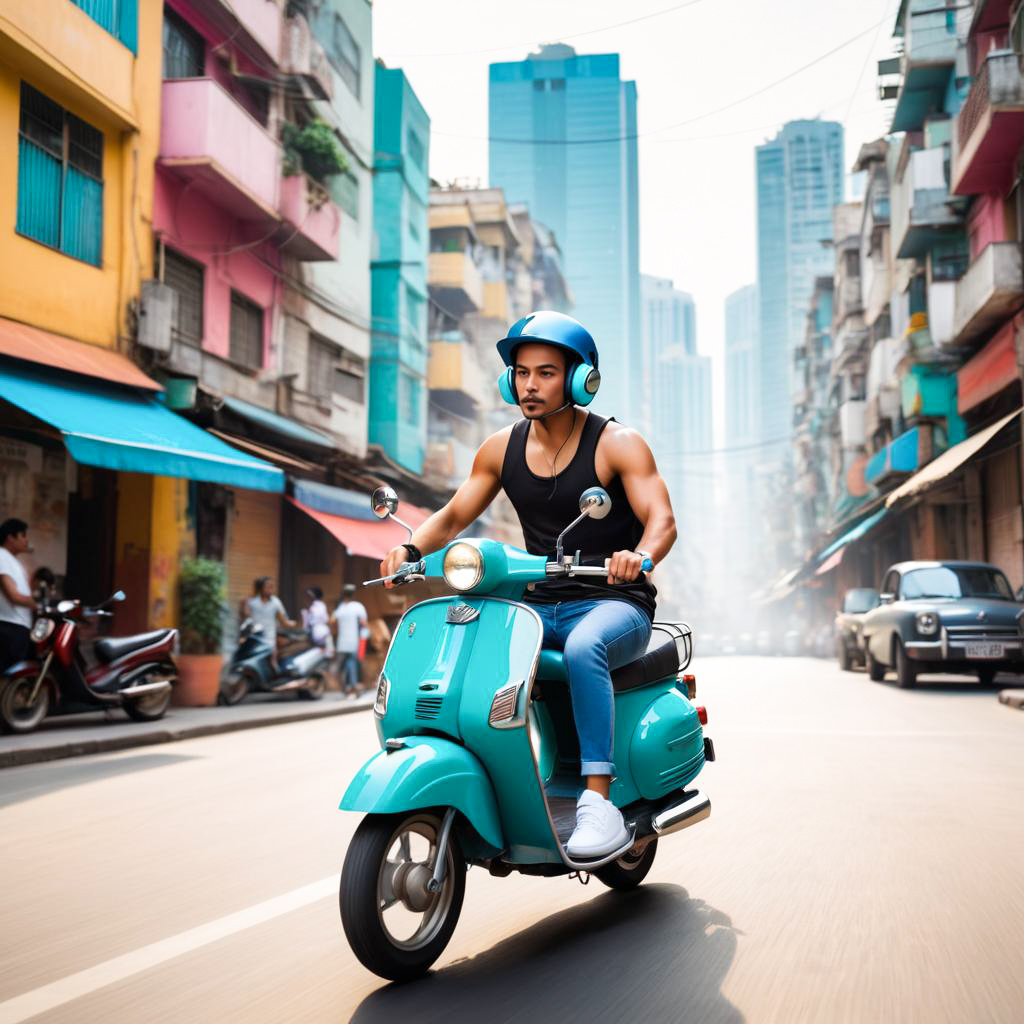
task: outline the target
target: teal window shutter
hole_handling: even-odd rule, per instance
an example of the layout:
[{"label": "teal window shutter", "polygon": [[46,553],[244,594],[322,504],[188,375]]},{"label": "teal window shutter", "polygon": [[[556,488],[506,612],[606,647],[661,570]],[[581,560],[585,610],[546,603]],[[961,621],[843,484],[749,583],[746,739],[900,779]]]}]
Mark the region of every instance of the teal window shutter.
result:
[{"label": "teal window shutter", "polygon": [[102,264],[103,196],[103,134],[22,81],[20,120],[18,186],[16,229],[19,233],[97,267]]},{"label": "teal window shutter", "polygon": [[137,55],[138,31],[138,0],[119,0],[118,9],[118,16],[117,37],[132,53]]},{"label": "teal window shutter", "polygon": [[16,229],[19,233],[56,248],[59,244],[61,187],[62,167],[60,162],[36,144],[23,137],[19,141],[18,195]]}]

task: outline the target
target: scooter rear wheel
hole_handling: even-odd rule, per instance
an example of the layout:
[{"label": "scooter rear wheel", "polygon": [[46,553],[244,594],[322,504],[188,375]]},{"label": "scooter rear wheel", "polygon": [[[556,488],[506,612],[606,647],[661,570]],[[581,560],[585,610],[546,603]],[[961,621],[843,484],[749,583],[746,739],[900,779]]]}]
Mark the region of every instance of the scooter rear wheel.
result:
[{"label": "scooter rear wheel", "polygon": [[311,700],[321,699],[326,689],[326,677],[321,673],[317,672],[309,676],[307,686],[297,691],[297,694],[300,699]]},{"label": "scooter rear wheel", "polygon": [[243,671],[230,674],[222,683],[218,695],[218,703],[227,706],[232,706],[241,702],[247,695],[251,689],[248,673]]},{"label": "scooter rear wheel", "polygon": [[40,686],[34,702],[28,703],[37,677],[26,677],[8,680],[0,680],[0,718],[4,731],[18,734],[31,732],[42,722],[49,710],[50,698],[50,691],[47,679]]},{"label": "scooter rear wheel", "polygon": [[[170,705],[172,697],[172,689],[168,688],[162,691],[136,698],[125,698],[123,707],[128,717],[137,722],[152,722],[162,718]],[[144,683],[151,677],[147,675],[140,677],[139,682]],[[157,672],[152,674],[165,678],[167,673]]]},{"label": "scooter rear wheel", "polygon": [[624,891],[637,887],[644,879],[650,870],[657,851],[658,839],[653,839],[638,855],[631,850],[617,860],[596,870],[594,874],[602,883],[612,889]]},{"label": "scooter rear wheel", "polygon": [[352,950],[365,967],[381,977],[395,981],[407,981],[425,974],[447,946],[461,911],[465,889],[466,863],[453,833],[447,846],[445,876],[438,893],[430,893],[425,885],[431,876],[441,828],[441,818],[433,812],[418,811],[391,815],[367,815],[357,829],[348,849],[341,876],[340,909],[343,927]]}]

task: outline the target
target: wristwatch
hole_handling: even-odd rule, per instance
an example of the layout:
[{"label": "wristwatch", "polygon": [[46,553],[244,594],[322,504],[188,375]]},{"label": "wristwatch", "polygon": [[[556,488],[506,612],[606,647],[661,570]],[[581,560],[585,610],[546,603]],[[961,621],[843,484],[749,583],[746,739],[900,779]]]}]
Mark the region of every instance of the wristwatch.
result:
[{"label": "wristwatch", "polygon": [[423,556],[419,548],[411,543],[404,543],[402,546],[406,549],[409,555],[409,561],[418,562],[422,560]]}]

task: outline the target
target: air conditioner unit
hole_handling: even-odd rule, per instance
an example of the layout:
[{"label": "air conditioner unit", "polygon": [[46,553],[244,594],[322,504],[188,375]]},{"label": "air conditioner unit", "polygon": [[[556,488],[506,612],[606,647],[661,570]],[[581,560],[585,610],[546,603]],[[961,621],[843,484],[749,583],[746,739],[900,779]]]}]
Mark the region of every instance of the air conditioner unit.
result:
[{"label": "air conditioner unit", "polygon": [[178,303],[178,293],[174,288],[158,280],[146,280],[142,282],[140,300],[137,335],[137,343],[141,346],[165,353],[171,351],[172,329],[177,319]]}]

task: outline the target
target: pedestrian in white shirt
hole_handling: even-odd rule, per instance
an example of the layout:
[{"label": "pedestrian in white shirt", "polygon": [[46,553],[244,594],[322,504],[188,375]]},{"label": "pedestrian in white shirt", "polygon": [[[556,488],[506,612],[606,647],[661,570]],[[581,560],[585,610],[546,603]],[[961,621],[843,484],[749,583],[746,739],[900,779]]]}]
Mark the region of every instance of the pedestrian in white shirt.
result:
[{"label": "pedestrian in white shirt", "polygon": [[307,589],[306,594],[311,600],[308,608],[303,610],[303,616],[304,624],[314,644],[323,648],[328,655],[332,654],[331,643],[330,614],[324,601],[322,589],[318,586],[313,586]]},{"label": "pedestrian in white shirt", "polygon": [[30,650],[30,634],[35,606],[27,574],[17,556],[31,550],[27,537],[28,523],[16,518],[9,518],[0,525],[0,673],[26,657]]},{"label": "pedestrian in white shirt", "polygon": [[367,625],[367,613],[362,603],[354,599],[356,588],[354,584],[344,584],[341,600],[330,620],[336,626],[336,649],[338,653],[338,673],[341,690],[354,696],[357,694],[360,675],[360,640]]},{"label": "pedestrian in white shirt", "polygon": [[255,594],[244,601],[243,606],[246,615],[263,628],[263,637],[271,647],[273,668],[277,671],[277,631],[279,623],[283,628],[296,628],[298,624],[289,618],[282,602],[274,592],[274,580],[270,577],[261,577],[254,582]]}]

